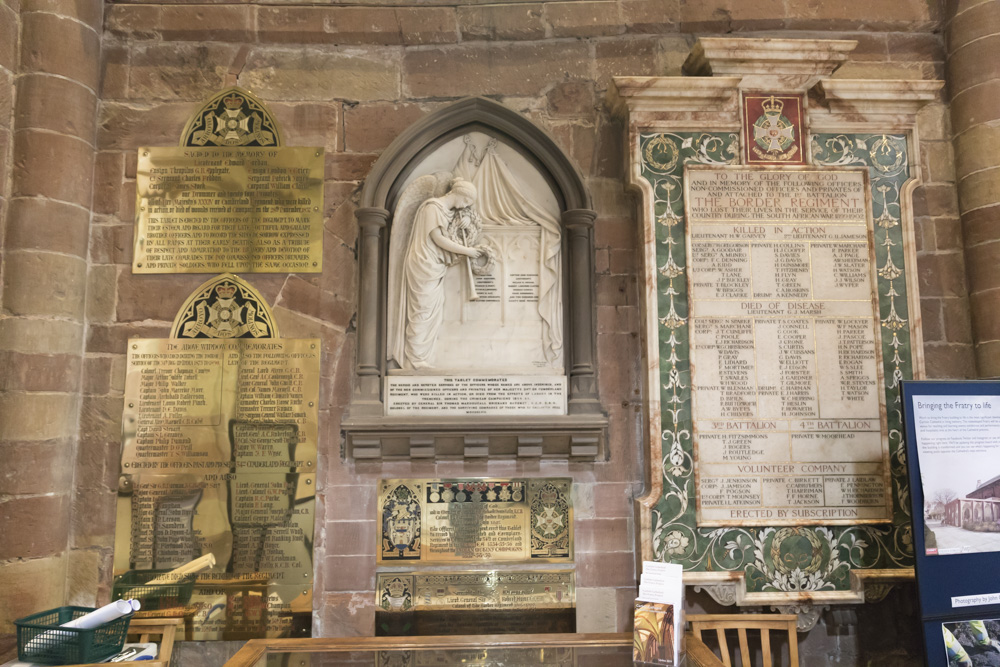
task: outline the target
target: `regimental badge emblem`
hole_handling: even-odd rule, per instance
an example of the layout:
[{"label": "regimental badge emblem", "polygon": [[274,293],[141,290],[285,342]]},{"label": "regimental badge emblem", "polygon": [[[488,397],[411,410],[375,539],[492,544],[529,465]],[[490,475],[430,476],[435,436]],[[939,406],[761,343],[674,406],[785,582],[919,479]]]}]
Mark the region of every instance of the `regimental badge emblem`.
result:
[{"label": "regimental badge emblem", "polygon": [[204,338],[223,339],[246,338],[280,338],[270,309],[260,294],[244,280],[230,273],[224,273],[210,280],[198,287],[181,308],[174,321],[170,338]]},{"label": "regimental badge emblem", "polygon": [[237,87],[232,87],[214,95],[189,121],[182,134],[181,145],[197,147],[213,146],[222,147],[247,147],[251,146],[272,147],[281,145],[280,135],[276,122],[261,101],[247,91]]},{"label": "regimental badge emblem", "polygon": [[566,498],[569,492],[568,484],[552,480],[541,480],[542,483],[532,481],[529,492],[530,510],[531,558],[570,558],[570,530],[572,519],[570,505]]},{"label": "regimental badge emblem", "polygon": [[773,163],[790,164],[802,164],[806,161],[801,147],[802,127],[802,97],[797,95],[749,94],[743,96],[745,160],[747,164]]},{"label": "regimental badge emblem", "polygon": [[381,556],[383,560],[419,560],[421,540],[421,506],[419,501],[422,484],[416,484],[412,487],[406,484],[399,484],[386,495],[381,508]]}]

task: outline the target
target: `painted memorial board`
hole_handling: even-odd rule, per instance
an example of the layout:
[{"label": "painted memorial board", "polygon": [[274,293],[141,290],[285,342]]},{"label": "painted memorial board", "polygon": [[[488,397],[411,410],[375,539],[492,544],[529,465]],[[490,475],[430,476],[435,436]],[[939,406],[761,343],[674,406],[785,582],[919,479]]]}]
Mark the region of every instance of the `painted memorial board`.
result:
[{"label": "painted memorial board", "polygon": [[866,203],[866,171],[855,169],[716,167],[689,165],[685,171],[690,344],[698,526],[753,525],[851,524],[887,521],[890,516],[888,471],[888,437],[882,435],[885,409],[876,337],[878,316],[872,296],[874,250],[869,244],[870,217]]},{"label": "painted memorial board", "polygon": [[[870,461],[889,498],[877,509],[881,525],[852,521],[850,526],[803,516],[783,526],[776,522],[727,520],[706,526],[698,515],[696,476],[701,450],[695,443],[698,404],[693,391],[700,360],[692,356],[698,345],[697,311],[689,284],[697,279],[689,255],[689,224],[684,177],[686,165],[708,165],[716,170],[740,164],[740,134],[727,131],[648,131],[637,134],[636,163],[640,177],[648,184],[656,258],[655,289],[659,364],[661,465],[654,465],[653,474],[661,476],[662,492],[650,509],[651,545],[654,559],[683,563],[685,570],[706,581],[742,575],[744,594],[788,594],[790,600],[804,592],[850,592],[852,571],[881,571],[912,567],[913,551],[899,401],[900,381],[914,376],[914,356],[910,345],[917,325],[908,308],[908,258],[912,252],[910,230],[904,230],[904,197],[910,176],[909,141],[905,134],[859,133],[816,133],[807,138],[813,167],[861,168],[868,173],[865,197],[872,210],[868,234],[874,255],[851,253],[860,266],[847,272],[855,277],[840,282],[856,284],[872,261],[871,289],[878,316],[867,319],[875,328],[879,405],[885,405],[884,420],[877,448],[868,428],[858,429],[854,438],[873,442],[860,450],[874,455]],[[749,434],[750,443],[732,443],[731,452],[765,450],[748,429],[737,429]],[[870,386],[872,369],[869,346],[860,368],[864,386]],[[735,251],[743,273],[754,256],[748,241],[745,251]],[[788,280],[789,294],[806,287],[805,281]],[[744,289],[734,271],[730,285],[720,289]],[[824,469],[820,475],[826,493],[827,475],[841,472]],[[869,335],[867,325],[857,348],[863,350]],[[817,488],[800,495],[818,499]],[[793,254],[789,266],[804,259]],[[737,347],[736,361],[746,355]],[[836,461],[818,465],[847,465]],[[765,217],[765,228],[775,226]],[[870,486],[881,495],[877,482]],[[755,220],[744,226],[761,226]]]}]

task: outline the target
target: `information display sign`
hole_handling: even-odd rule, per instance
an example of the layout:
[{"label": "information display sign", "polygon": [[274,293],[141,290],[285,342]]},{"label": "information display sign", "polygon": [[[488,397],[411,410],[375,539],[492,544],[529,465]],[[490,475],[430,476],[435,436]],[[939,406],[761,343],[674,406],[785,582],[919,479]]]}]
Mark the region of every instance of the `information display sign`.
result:
[{"label": "information display sign", "polygon": [[997,654],[1000,641],[1000,518],[997,486],[1000,480],[1000,381],[904,381],[902,392],[913,523],[913,541],[927,664],[933,667],[946,667],[956,664],[983,664],[969,657],[986,652]]}]

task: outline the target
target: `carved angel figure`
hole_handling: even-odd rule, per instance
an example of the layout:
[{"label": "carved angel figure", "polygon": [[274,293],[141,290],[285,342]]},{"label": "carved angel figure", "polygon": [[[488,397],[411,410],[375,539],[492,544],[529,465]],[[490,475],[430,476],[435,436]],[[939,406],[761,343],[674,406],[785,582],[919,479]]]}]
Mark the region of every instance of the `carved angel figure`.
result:
[{"label": "carved angel figure", "polygon": [[438,171],[418,177],[403,190],[394,210],[390,235],[387,318],[387,360],[403,370],[420,370],[442,365],[433,355],[444,317],[446,300],[456,298],[459,293],[445,295],[445,277],[449,266],[462,263],[464,300],[477,301],[475,276],[491,273],[499,258],[489,236],[482,228],[540,227],[540,248],[538,252],[538,315],[541,323],[540,352],[544,359],[556,360],[562,349],[562,305],[560,279],[560,226],[557,216],[532,200],[497,151],[497,138],[491,138],[483,150],[477,150],[471,135],[464,135],[462,152],[451,172]]},{"label": "carved angel figure", "polygon": [[[443,316],[444,300],[444,279],[447,269],[462,257],[479,258],[485,251],[470,245],[478,235],[472,209],[477,193],[472,183],[461,178],[452,179],[443,195],[424,198],[422,194],[440,190],[441,173],[418,178],[403,194],[396,215],[405,214],[407,208],[422,199],[416,209],[405,253],[398,257],[394,264],[399,289],[395,290],[398,303],[389,305],[390,321],[388,343],[389,359],[394,360],[403,368],[421,369],[430,367],[429,360],[432,356]],[[393,236],[391,243],[399,240]]]}]

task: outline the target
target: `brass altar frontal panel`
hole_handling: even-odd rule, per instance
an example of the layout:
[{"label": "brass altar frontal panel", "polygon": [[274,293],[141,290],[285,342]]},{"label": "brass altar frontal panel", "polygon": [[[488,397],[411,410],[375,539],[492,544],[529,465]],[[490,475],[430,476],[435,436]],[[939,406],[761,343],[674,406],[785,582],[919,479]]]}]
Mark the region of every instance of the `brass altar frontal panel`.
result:
[{"label": "brass altar frontal panel", "polygon": [[529,562],[572,562],[574,534],[571,492],[572,480],[568,478],[535,478],[531,479],[388,479],[380,481],[378,499],[379,543],[377,547],[377,564],[408,566],[440,563]]},{"label": "brass altar frontal panel", "polygon": [[121,472],[118,495],[114,567],[116,576],[128,571],[172,570],[208,553],[214,555],[217,566],[199,574],[190,601],[185,603],[193,639],[247,639],[257,637],[308,636],[311,626],[320,345],[317,339],[132,339],[128,343]]},{"label": "brass altar frontal panel", "polygon": [[324,149],[311,147],[143,147],[138,149],[136,223],[132,273],[214,273],[228,271],[251,273],[299,272],[314,273],[322,271]]},{"label": "brass altar frontal panel", "polygon": [[867,168],[764,167],[687,165],[684,171],[687,269],[697,516],[698,526],[747,526],[848,525],[891,522],[892,504],[881,338],[873,225]]}]

